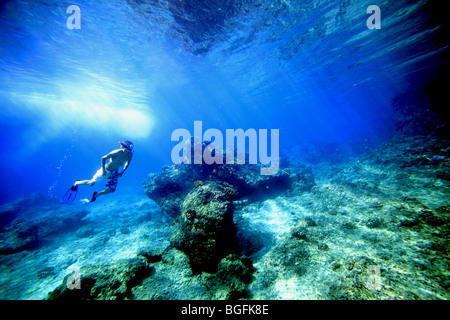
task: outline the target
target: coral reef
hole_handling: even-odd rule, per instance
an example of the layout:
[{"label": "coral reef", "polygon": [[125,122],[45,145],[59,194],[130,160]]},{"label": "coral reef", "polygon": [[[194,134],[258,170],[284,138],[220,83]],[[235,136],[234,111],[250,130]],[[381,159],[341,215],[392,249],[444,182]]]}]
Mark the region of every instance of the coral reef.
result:
[{"label": "coral reef", "polygon": [[[200,174],[204,170],[212,175],[215,168],[200,165],[167,167],[164,174],[155,174],[157,187],[165,183],[170,189],[170,175],[174,175],[179,189],[168,202],[176,203],[178,214],[169,213],[145,195],[112,194],[108,202],[65,206],[36,195],[2,206],[0,212],[2,244],[17,243],[0,254],[0,299],[181,299],[185,300],[214,299],[450,299],[449,254],[450,206],[449,141],[432,136],[410,136],[396,135],[378,147],[356,157],[346,158],[335,153],[333,157],[313,162],[307,171],[314,172],[314,180],[303,174],[297,182],[294,177],[302,168],[294,151],[287,161],[283,161],[283,175],[289,175],[290,188],[267,194],[264,189],[240,198],[236,184]],[[81,289],[77,291],[67,289],[67,268],[79,265],[81,273]],[[303,183],[303,178],[316,184]],[[170,193],[159,198],[169,199]],[[252,184],[251,172],[248,181]]]}]

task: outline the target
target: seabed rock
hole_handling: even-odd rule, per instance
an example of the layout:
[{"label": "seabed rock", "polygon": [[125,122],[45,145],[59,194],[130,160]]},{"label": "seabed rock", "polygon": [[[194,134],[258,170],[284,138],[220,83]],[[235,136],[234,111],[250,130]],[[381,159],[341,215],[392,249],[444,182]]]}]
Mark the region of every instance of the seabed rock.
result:
[{"label": "seabed rock", "polygon": [[140,254],[147,257],[161,257],[161,260],[158,259],[149,265],[155,268],[155,272],[149,277],[143,280],[142,284],[132,288],[133,299],[152,300],[226,300],[245,299],[250,297],[248,286],[252,279],[254,270],[251,260],[246,257],[235,254],[230,254],[224,257],[218,264],[215,273],[202,272],[197,274],[193,274],[190,265],[189,257],[182,251],[170,245],[161,252],[149,251]]},{"label": "seabed rock", "polygon": [[235,193],[231,185],[223,182],[221,183],[209,183],[198,187],[191,191],[186,197],[182,206],[182,215],[176,220],[171,239],[171,244],[184,252],[189,256],[192,269],[194,272],[203,271],[213,272],[217,271],[217,266],[220,260],[230,253],[238,253],[239,251],[235,237],[235,226],[233,220],[233,212],[232,199]]},{"label": "seabed rock", "polygon": [[232,300],[246,298],[250,295],[246,286],[252,281],[253,266],[251,260],[243,256],[240,257],[235,254],[230,254],[221,260],[218,266],[218,270],[216,274],[212,274],[204,273],[203,276],[204,281],[208,284],[208,289],[216,293],[212,299],[219,300]]},{"label": "seabed rock", "polygon": [[118,260],[111,263],[105,263],[99,266],[88,265],[80,269],[79,289],[75,288],[69,289],[70,285],[75,286],[75,282],[71,283],[70,277],[75,275],[70,274],[65,277],[62,284],[47,295],[47,300],[88,300],[92,299],[101,300],[120,300],[132,298],[132,293],[131,289],[136,286],[145,278],[152,275],[154,269],[145,258],[139,257],[126,260]]}]

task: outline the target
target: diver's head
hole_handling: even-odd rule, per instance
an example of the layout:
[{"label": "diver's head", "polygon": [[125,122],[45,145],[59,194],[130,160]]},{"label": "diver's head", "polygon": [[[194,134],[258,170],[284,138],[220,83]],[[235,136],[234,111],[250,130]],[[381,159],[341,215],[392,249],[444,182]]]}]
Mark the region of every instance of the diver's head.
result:
[{"label": "diver's head", "polygon": [[123,148],[128,150],[128,151],[132,152],[132,151],[134,147],[133,143],[130,141],[124,141],[120,142],[119,140],[119,142]]}]

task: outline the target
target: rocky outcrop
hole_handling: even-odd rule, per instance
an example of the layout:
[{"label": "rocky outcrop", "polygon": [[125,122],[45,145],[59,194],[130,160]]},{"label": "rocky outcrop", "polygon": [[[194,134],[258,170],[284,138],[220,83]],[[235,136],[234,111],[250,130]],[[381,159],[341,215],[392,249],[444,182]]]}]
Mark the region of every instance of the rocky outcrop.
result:
[{"label": "rocky outcrop", "polygon": [[218,263],[217,272],[213,273],[203,272],[196,274],[192,272],[189,261],[189,257],[182,251],[172,246],[169,246],[162,251],[156,250],[144,250],[139,254],[146,258],[155,270],[150,277],[145,278],[141,284],[132,288],[132,298],[139,300],[224,300],[247,299],[251,297],[248,287],[253,279],[253,274],[254,270],[252,262],[249,258],[235,254],[230,254],[226,256]]},{"label": "rocky outcrop", "polygon": [[[262,165],[252,164],[246,159],[245,164],[226,164],[225,153],[223,153],[224,159],[224,164],[181,164],[163,167],[159,173],[153,173],[149,175],[144,183],[144,190],[147,196],[156,202],[165,213],[176,218],[171,238],[171,245],[182,251],[189,257],[191,268],[194,273],[205,271],[212,273],[217,272],[219,262],[229,254],[240,254],[233,217],[233,201],[245,199],[249,201],[256,201],[288,191],[299,193],[310,190],[315,184],[311,169],[301,165],[289,168],[287,161],[281,161],[279,170],[274,175],[261,175]],[[208,146],[208,142],[203,142],[202,151]]]},{"label": "rocky outcrop", "polygon": [[[212,182],[225,182],[231,185],[235,192],[234,200],[247,198],[251,200],[257,200],[276,195],[286,190],[295,189],[296,193],[310,190],[315,184],[313,175],[310,168],[303,166],[299,166],[288,168],[285,161],[280,161],[280,168],[276,174],[270,175],[261,175],[261,165],[259,164],[240,164],[226,164],[225,159],[223,164],[182,164],[167,166],[163,167],[159,173],[151,173],[143,183],[144,191],[149,198],[153,200],[160,206],[161,210],[173,217],[178,217],[181,213],[181,207],[185,197],[196,185]],[[205,141],[202,147],[206,147]]]},{"label": "rocky outcrop", "polygon": [[185,253],[190,259],[190,264],[193,272],[205,271],[212,272],[217,271],[217,266],[220,260],[229,254],[239,252],[235,237],[235,228],[233,220],[233,212],[232,199],[235,193],[231,185],[222,182],[220,183],[211,183],[204,185],[199,185],[190,192],[186,197],[182,205],[182,215],[176,220],[171,239],[171,244]]},{"label": "rocky outcrop", "polygon": [[203,273],[203,278],[206,284],[207,283],[210,290],[215,293],[212,299],[219,300],[232,300],[249,298],[250,294],[247,287],[252,279],[252,274],[254,270],[252,262],[250,259],[244,256],[239,256],[235,254],[229,254],[218,263],[218,271],[214,274]]}]

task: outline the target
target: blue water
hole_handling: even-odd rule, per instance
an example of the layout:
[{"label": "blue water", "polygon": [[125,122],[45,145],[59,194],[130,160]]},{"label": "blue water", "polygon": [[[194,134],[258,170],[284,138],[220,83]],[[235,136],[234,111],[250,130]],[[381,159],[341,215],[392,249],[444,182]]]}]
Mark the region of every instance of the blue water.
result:
[{"label": "blue water", "polygon": [[[194,120],[202,121],[204,129],[280,129],[280,156],[291,147],[305,143],[344,143],[370,140],[376,145],[391,135],[394,129],[393,96],[427,83],[445,60],[448,44],[435,40],[441,30],[434,22],[426,1],[380,1],[376,3],[381,9],[381,29],[368,30],[366,9],[374,1],[297,1],[291,0],[263,1],[196,1],[191,0],[107,1],[3,1],[0,7],[0,129],[2,148],[1,155],[0,202],[5,202],[36,191],[59,199],[75,180],[91,178],[100,165],[100,157],[119,146],[118,141],[131,140],[135,145],[135,154],[131,166],[120,182],[116,193],[143,193],[141,185],[147,174],[171,163],[170,153],[175,144],[169,137],[177,127],[193,131]],[[81,7],[81,29],[68,29],[66,22],[70,15],[65,11],[71,3]]]}]

